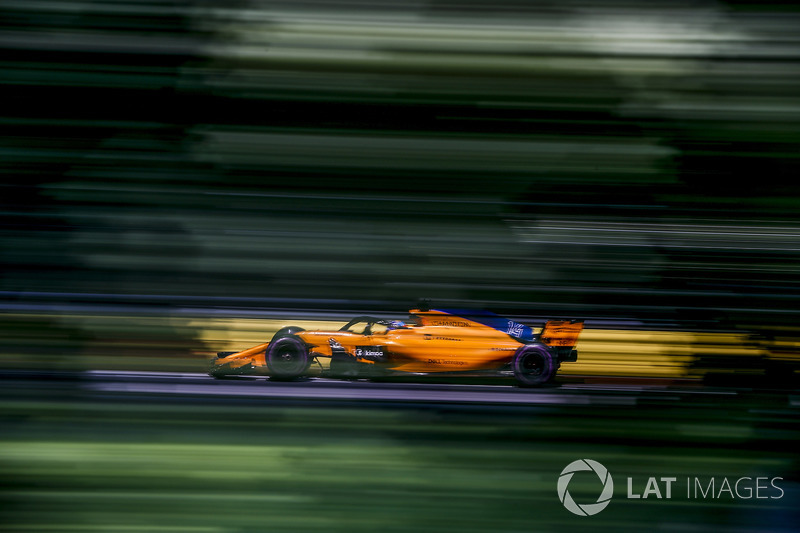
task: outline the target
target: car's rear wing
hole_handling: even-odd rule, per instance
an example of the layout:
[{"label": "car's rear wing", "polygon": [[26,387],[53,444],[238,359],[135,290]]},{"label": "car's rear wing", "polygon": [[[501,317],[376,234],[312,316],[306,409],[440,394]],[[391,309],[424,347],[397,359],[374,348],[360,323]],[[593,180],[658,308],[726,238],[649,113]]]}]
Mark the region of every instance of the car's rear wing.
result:
[{"label": "car's rear wing", "polygon": [[573,361],[577,360],[577,351],[573,349],[577,343],[577,340],[584,327],[584,320],[551,320],[547,321],[538,338],[539,341],[553,348],[557,354],[560,361]]},{"label": "car's rear wing", "polygon": [[578,320],[564,321],[562,320],[552,320],[547,321],[539,337],[540,341],[552,347],[558,347],[575,346],[578,338],[584,326],[584,320]]}]

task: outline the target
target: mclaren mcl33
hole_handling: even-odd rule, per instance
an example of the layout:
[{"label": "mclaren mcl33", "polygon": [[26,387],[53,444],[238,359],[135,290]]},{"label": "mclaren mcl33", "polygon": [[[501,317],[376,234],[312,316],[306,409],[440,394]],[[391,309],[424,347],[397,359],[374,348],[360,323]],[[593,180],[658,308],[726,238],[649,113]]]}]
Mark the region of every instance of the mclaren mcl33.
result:
[{"label": "mclaren mcl33", "polygon": [[[292,380],[313,374],[312,363],[318,362],[325,375],[344,378],[375,377],[405,373],[420,374],[451,372],[511,372],[521,386],[533,387],[544,385],[553,379],[562,362],[577,361],[576,341],[583,328],[583,320],[549,320],[536,335],[530,327],[485,311],[432,309],[411,309],[409,322],[390,321],[367,316],[356,317],[338,330],[307,331],[299,327],[285,327],[276,332],[271,341],[237,352],[219,352],[211,362],[209,374],[214,377],[238,374],[270,375],[274,380]],[[327,369],[321,362],[329,359]]]}]

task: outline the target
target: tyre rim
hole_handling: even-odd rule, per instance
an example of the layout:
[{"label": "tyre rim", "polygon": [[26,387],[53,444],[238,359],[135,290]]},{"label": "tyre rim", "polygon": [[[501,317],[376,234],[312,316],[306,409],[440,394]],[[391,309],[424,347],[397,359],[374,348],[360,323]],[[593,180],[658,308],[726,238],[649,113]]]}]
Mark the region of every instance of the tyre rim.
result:
[{"label": "tyre rim", "polygon": [[297,373],[302,371],[304,362],[294,350],[285,350],[278,353],[277,357],[272,361],[277,370],[283,373]]},{"label": "tyre rim", "polygon": [[537,354],[532,354],[522,359],[522,371],[525,375],[534,376],[541,375],[544,369],[544,361],[541,355]]}]

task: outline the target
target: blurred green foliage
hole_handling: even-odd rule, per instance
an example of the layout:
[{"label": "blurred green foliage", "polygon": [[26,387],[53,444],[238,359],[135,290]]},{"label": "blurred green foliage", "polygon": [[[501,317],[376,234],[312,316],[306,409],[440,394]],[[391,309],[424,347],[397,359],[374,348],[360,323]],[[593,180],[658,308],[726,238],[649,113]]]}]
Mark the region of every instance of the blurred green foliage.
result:
[{"label": "blurred green foliage", "polygon": [[800,91],[795,5],[789,4],[634,2],[430,3],[364,6],[336,3],[158,1],[121,3],[97,2],[4,2],[0,24],[4,101],[0,139],[2,291],[13,299],[38,290],[63,303],[65,293],[102,294],[123,303],[131,295],[161,295],[172,305],[182,296],[255,298],[254,305],[404,308],[417,297],[561,315],[664,316],[773,324],[798,310],[798,158]]}]

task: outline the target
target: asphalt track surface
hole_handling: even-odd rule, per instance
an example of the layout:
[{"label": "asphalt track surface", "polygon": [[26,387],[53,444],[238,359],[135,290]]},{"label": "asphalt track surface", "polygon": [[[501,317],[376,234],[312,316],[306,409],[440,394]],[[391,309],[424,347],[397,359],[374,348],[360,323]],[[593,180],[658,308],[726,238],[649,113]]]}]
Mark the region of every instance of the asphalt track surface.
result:
[{"label": "asphalt track surface", "polygon": [[[163,398],[232,398],[261,400],[334,403],[339,402],[363,402],[390,404],[451,404],[504,406],[569,405],[605,405],[632,406],[643,403],[647,404],[680,405],[688,401],[724,402],[750,392],[729,388],[708,388],[695,383],[681,385],[643,382],[631,383],[600,382],[594,383],[564,382],[541,388],[518,388],[510,378],[507,384],[474,384],[442,383],[421,378],[420,382],[401,382],[310,378],[300,381],[289,382],[273,381],[266,377],[235,377],[215,379],[201,373],[144,372],[120,371],[88,371],[82,375],[80,387],[87,392],[110,397],[126,396],[130,397],[157,396]],[[791,393],[786,396],[787,405],[798,408],[800,403]]]},{"label": "asphalt track surface", "polygon": [[217,380],[203,373],[98,370],[80,372],[49,373],[26,371],[0,371],[0,397],[10,398],[32,395],[36,390],[47,396],[60,390],[80,395],[84,400],[105,401],[209,402],[232,401],[259,404],[289,404],[329,406],[343,405],[354,406],[377,405],[420,408],[442,406],[480,406],[502,410],[507,407],[612,406],[624,407],[649,406],[683,408],[700,404],[708,406],[746,403],[754,398],[769,398],[769,403],[780,405],[785,414],[800,415],[800,390],[766,390],[738,387],[708,387],[697,381],[669,381],[642,378],[638,379],[559,377],[555,383],[539,388],[519,388],[511,377],[464,382],[454,379],[426,376],[378,380],[349,380],[315,377],[289,382],[272,380],[265,376],[232,376]]}]

